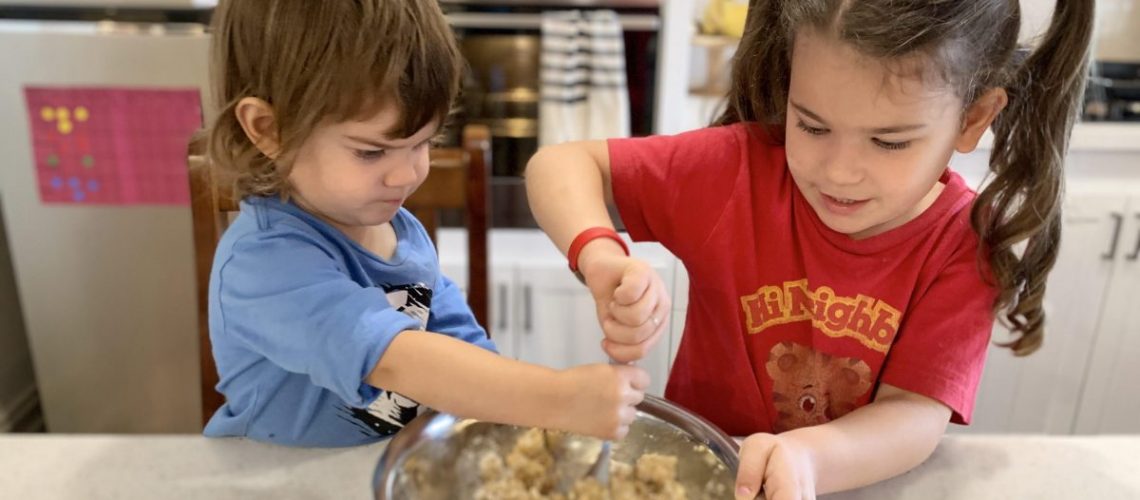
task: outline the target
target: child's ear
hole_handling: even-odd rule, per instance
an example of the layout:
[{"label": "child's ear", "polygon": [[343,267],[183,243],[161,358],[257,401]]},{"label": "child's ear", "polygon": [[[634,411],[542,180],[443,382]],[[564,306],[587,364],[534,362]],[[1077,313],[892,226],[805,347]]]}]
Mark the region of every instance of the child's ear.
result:
[{"label": "child's ear", "polygon": [[261,99],[253,97],[245,97],[240,100],[235,108],[235,114],[249,140],[267,157],[275,160],[279,149],[279,142],[274,110],[269,103]]},{"label": "child's ear", "polygon": [[961,153],[969,153],[975,150],[981,138],[999,114],[1008,105],[1008,95],[1004,88],[992,88],[984,93],[967,108],[963,117],[962,128],[955,142],[955,150]]}]

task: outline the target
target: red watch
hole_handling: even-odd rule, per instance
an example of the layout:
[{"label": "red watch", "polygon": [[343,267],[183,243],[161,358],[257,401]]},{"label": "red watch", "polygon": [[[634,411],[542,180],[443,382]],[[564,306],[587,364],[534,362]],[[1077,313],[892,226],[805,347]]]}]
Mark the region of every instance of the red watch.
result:
[{"label": "red watch", "polygon": [[575,237],[570,246],[568,252],[569,268],[584,284],[584,279],[578,267],[578,260],[582,249],[590,242],[599,238],[608,238],[617,242],[621,247],[627,256],[631,254],[627,245],[617,232],[610,228],[604,227],[594,227],[585,230]]}]

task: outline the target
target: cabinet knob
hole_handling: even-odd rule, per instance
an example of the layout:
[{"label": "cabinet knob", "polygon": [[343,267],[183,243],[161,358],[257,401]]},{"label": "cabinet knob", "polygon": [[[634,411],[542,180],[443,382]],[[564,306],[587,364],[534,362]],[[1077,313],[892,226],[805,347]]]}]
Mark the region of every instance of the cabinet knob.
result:
[{"label": "cabinet knob", "polygon": [[1102,259],[1108,261],[1114,260],[1116,256],[1119,244],[1120,237],[1124,219],[1124,215],[1121,213],[1112,213],[1111,216],[1114,221],[1114,226],[1113,235],[1110,248],[1105,254],[1102,254]]},{"label": "cabinet knob", "polygon": [[[1138,228],[1136,241],[1134,249],[1132,253],[1127,256],[1128,261],[1135,262],[1140,260],[1140,225],[1138,223]],[[1140,223],[1140,213],[1136,213],[1136,218],[1137,222]]]},{"label": "cabinet knob", "polygon": [[532,305],[532,289],[530,285],[526,285],[524,288],[524,333],[528,334],[531,333],[533,324]]},{"label": "cabinet knob", "polygon": [[507,295],[508,291],[506,285],[500,284],[498,287],[498,329],[500,333],[506,330],[507,326],[507,303],[508,299]]}]

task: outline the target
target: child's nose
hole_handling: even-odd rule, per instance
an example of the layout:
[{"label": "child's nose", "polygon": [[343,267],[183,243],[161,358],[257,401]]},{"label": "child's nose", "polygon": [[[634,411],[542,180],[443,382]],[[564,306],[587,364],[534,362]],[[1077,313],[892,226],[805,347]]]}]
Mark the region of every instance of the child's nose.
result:
[{"label": "child's nose", "polygon": [[384,180],[387,187],[405,187],[414,183],[417,178],[417,167],[414,158],[410,158],[401,162],[387,174]]},{"label": "child's nose", "polygon": [[826,166],[828,182],[832,183],[832,185],[841,186],[857,185],[857,183],[863,180],[863,170],[856,162],[851,159],[837,158]]},{"label": "child's nose", "polygon": [[825,166],[825,172],[826,180],[834,185],[849,185],[856,184],[863,180],[864,170],[859,159],[855,156],[844,154],[840,154],[829,159]]}]

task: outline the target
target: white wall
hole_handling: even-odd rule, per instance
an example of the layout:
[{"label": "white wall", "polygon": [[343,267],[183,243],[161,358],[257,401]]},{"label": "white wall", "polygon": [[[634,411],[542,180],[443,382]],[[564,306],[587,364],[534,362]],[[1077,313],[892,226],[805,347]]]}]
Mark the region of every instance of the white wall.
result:
[{"label": "white wall", "polygon": [[1021,0],[1022,12],[1022,19],[1021,42],[1026,43],[1041,35],[1048,26],[1055,4],[1055,0]]},{"label": "white wall", "polygon": [[[1095,49],[1095,58],[1112,61],[1140,61],[1140,0],[1098,0],[1096,4],[1097,10],[1097,45]],[[1023,9],[1023,25],[1022,40],[1026,41],[1040,34],[1047,26],[1055,5],[1055,0],[1021,0]]]},{"label": "white wall", "polygon": [[1096,52],[1098,58],[1113,61],[1140,61],[1140,0],[1101,0],[1097,2],[1098,10],[1098,45]]},{"label": "white wall", "polygon": [[688,85],[689,86],[691,40],[695,32],[694,4],[696,0],[663,0],[661,9],[662,23],[659,45],[655,129],[656,134],[673,134],[693,128],[690,116]]},{"label": "white wall", "polygon": [[18,299],[2,213],[0,213],[0,432],[6,432],[35,405],[35,383],[30,355]]}]

